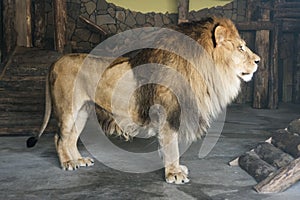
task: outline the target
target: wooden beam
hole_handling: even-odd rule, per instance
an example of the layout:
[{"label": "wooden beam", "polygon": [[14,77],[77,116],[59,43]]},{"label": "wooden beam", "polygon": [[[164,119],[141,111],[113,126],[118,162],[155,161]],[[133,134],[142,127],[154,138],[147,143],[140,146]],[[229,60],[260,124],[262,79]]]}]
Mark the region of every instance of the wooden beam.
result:
[{"label": "wooden beam", "polygon": [[297,52],[296,55],[295,63],[293,71],[294,71],[293,80],[293,103],[300,103],[300,33],[298,33],[297,36],[296,51]]},{"label": "wooden beam", "polygon": [[63,53],[65,45],[66,45],[66,27],[67,15],[67,11],[66,0],[53,0],[54,15],[55,33],[55,48],[59,53]]},{"label": "wooden beam", "polygon": [[31,0],[26,0],[26,26],[27,30],[26,37],[26,47],[31,47],[33,46],[32,39],[32,9],[31,2],[32,4]]},{"label": "wooden beam", "polygon": [[0,1],[0,73],[2,70],[1,65],[3,58],[4,49],[4,45],[3,36],[4,38],[3,31],[3,1]]},{"label": "wooden beam", "polygon": [[85,18],[85,17],[81,15],[80,17],[79,15],[79,19],[85,23],[91,30],[97,33],[99,33],[103,35],[107,35],[107,32],[102,28],[98,25],[93,22],[87,18]]},{"label": "wooden beam", "polygon": [[16,0],[16,4],[15,11],[16,12],[15,17],[16,15],[15,22],[15,27],[17,34],[17,45],[20,46],[28,47],[32,47],[32,27],[31,0]]},{"label": "wooden beam", "polygon": [[278,107],[278,101],[279,97],[278,92],[279,94],[278,83],[279,76],[278,71],[278,56],[279,58],[278,51],[279,29],[279,25],[277,25],[271,33],[271,45],[270,43],[271,49],[270,47],[271,54],[269,70],[269,78],[268,91],[269,95],[268,102],[268,108],[271,109],[277,109]]},{"label": "wooden beam", "polygon": [[189,8],[189,0],[179,0],[178,3],[178,24],[188,22]]},{"label": "wooden beam", "polygon": [[[270,61],[269,63],[270,45],[270,31],[268,30],[260,30],[256,32],[256,42],[255,40],[256,51],[261,58],[258,69],[254,76],[254,85],[253,98],[254,96],[253,103],[253,108],[267,108],[268,106],[268,101],[269,95],[268,97],[269,83],[269,69]],[[270,10],[266,9],[261,9],[261,14],[259,22],[260,21],[270,21]]]},{"label": "wooden beam", "polygon": [[252,21],[248,22],[240,22],[236,23],[236,26],[238,30],[243,31],[251,31],[268,30],[273,30],[275,26],[274,23],[273,23],[269,21],[261,21],[257,22],[255,21]]},{"label": "wooden beam", "polygon": [[300,180],[300,158],[298,158],[294,160],[287,166],[281,168],[277,171],[272,174],[255,186],[254,189],[259,193],[273,193],[282,192],[298,181]]},{"label": "wooden beam", "polygon": [[44,46],[45,35],[46,31],[45,14],[45,0],[35,0],[34,9],[34,13],[35,17],[34,20],[35,27],[34,34],[34,42],[33,42],[35,47],[43,48]]}]

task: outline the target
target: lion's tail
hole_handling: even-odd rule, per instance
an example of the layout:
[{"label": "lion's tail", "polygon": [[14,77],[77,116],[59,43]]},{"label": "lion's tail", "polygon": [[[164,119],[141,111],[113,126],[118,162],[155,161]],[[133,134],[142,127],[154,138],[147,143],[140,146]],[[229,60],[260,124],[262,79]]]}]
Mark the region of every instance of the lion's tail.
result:
[{"label": "lion's tail", "polygon": [[45,111],[43,123],[40,129],[39,133],[34,136],[29,138],[27,141],[27,147],[29,148],[34,147],[36,143],[37,143],[39,138],[40,138],[48,124],[51,115],[52,105],[50,93],[49,82],[49,76],[47,76],[46,81],[46,88],[45,94],[46,92],[45,99]]}]

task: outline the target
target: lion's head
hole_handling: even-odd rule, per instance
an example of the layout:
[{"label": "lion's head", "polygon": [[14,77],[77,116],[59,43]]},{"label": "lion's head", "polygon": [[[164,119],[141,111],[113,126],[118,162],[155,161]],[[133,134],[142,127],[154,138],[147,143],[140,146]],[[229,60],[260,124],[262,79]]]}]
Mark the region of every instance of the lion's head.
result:
[{"label": "lion's head", "polygon": [[258,65],[257,65],[260,61],[260,57],[254,53],[246,46],[246,42],[241,38],[236,28],[231,20],[224,18],[220,18],[214,17],[208,22],[203,25],[207,27],[208,34],[203,34],[207,37],[200,37],[199,40],[200,44],[204,46],[204,47],[213,57],[214,62],[219,65],[228,67],[235,71],[236,75],[246,82],[252,80],[253,74],[257,69]]}]

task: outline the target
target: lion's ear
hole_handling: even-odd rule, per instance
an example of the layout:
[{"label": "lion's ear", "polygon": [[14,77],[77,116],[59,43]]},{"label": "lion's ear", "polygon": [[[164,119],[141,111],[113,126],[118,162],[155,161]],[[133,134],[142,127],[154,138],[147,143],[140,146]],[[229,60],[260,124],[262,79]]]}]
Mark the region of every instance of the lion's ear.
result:
[{"label": "lion's ear", "polygon": [[225,40],[227,37],[227,29],[224,27],[220,25],[216,27],[214,33],[214,35],[216,46],[222,45],[222,44]]}]

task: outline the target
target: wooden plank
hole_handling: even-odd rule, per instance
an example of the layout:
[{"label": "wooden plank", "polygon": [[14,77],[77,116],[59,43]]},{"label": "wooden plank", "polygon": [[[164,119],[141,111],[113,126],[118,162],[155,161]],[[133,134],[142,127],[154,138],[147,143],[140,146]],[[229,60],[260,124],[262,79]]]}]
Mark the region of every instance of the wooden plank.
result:
[{"label": "wooden plank", "polygon": [[67,12],[67,7],[66,0],[53,0],[54,15],[55,33],[55,48],[59,53],[63,53],[64,52],[64,48],[66,44],[66,30]]},{"label": "wooden plank", "polygon": [[189,0],[178,0],[178,24],[184,23],[190,21],[188,20],[189,10]]},{"label": "wooden plank", "polygon": [[85,23],[90,29],[97,33],[99,33],[103,35],[107,35],[107,32],[102,28],[98,25],[93,22],[89,19],[88,19],[81,15],[80,17],[79,15],[79,19]]},{"label": "wooden plank", "polygon": [[44,48],[45,44],[45,36],[46,30],[45,11],[45,0],[35,0],[34,3],[34,14],[35,12],[34,21],[35,26],[34,37],[34,45],[35,47]]},{"label": "wooden plank", "polygon": [[268,30],[273,30],[275,26],[273,22],[267,21],[252,21],[248,22],[240,22],[236,23],[236,26],[238,30],[243,31],[251,31]]},{"label": "wooden plank", "polygon": [[283,1],[285,2],[280,2],[275,4],[275,6],[278,11],[283,11],[281,10],[279,9],[290,8],[296,8],[294,9],[300,8],[300,2],[289,2]]},{"label": "wooden plank", "polygon": [[31,0],[26,0],[26,30],[27,28],[26,37],[26,47],[33,47],[32,36],[32,11],[31,6],[32,4]]},{"label": "wooden plank", "polygon": [[2,7],[3,3],[1,0],[0,5],[0,64],[1,62],[0,67],[0,73],[1,75],[2,67],[3,57],[4,47],[4,43],[3,38],[4,40],[3,29],[3,5]]},{"label": "wooden plank", "polygon": [[273,193],[282,192],[298,181],[300,180],[300,158],[293,160],[290,164],[280,169],[272,174],[264,180],[255,186],[254,189],[259,193]]},{"label": "wooden plank", "polygon": [[300,103],[300,33],[298,33],[296,41],[297,39],[296,51],[294,52],[297,52],[296,55],[295,63],[293,71],[293,90],[292,97],[293,103]]},{"label": "wooden plank", "polygon": [[269,75],[268,92],[269,96],[268,101],[268,108],[271,109],[277,109],[278,107],[278,99],[279,97],[278,92],[279,94],[278,87],[278,81],[279,77],[278,72],[278,56],[279,58],[278,51],[279,29],[279,26],[275,26],[274,31],[272,31],[271,36],[271,49],[270,47],[271,54],[269,70]]},{"label": "wooden plank", "polygon": [[[256,32],[256,42],[255,40],[256,51],[261,58],[258,69],[254,76],[254,91],[253,104],[253,108],[266,108],[268,107],[268,103],[269,73],[269,67],[270,61],[269,63],[270,43],[270,31],[268,30],[261,30]],[[262,9],[260,19],[260,21],[269,21],[270,19],[270,10],[266,9]]]},{"label": "wooden plank", "polygon": [[270,51],[269,44],[269,36],[270,32],[267,30],[260,30],[262,31],[257,31],[256,36],[256,40],[255,44],[256,48],[256,51],[261,58],[258,69],[254,76],[254,91],[253,108],[267,108],[268,106],[268,95],[269,81],[268,83],[269,77],[269,49]]},{"label": "wooden plank", "polygon": [[18,34],[17,39],[17,45],[22,46],[28,47],[32,47],[32,32],[31,13],[31,0],[16,0],[16,16],[15,27]]}]

